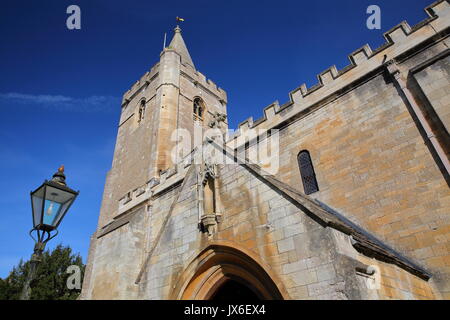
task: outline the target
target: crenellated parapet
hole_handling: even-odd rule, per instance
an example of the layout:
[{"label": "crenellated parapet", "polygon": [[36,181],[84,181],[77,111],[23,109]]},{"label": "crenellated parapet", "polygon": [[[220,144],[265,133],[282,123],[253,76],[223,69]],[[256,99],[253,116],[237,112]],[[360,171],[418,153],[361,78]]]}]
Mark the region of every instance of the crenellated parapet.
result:
[{"label": "crenellated parapet", "polygon": [[159,72],[159,62],[154,65],[153,65],[149,71],[145,73],[142,77],[133,84],[130,89],[125,92],[122,99],[122,104],[121,102],[122,107],[125,107],[129,101],[131,101],[136,94],[140,92],[144,86],[148,86],[151,82],[155,81]]},{"label": "crenellated parapet", "polygon": [[176,185],[184,179],[187,171],[192,164],[192,153],[185,157],[179,164],[161,172],[159,177],[153,177],[146,183],[128,192],[119,199],[119,208],[116,217],[120,216],[146,201],[166,190]]},{"label": "crenellated parapet", "polygon": [[348,57],[350,64],[339,71],[334,65],[317,75],[318,83],[309,88],[303,84],[289,93],[289,101],[281,106],[276,101],[264,109],[263,116],[255,121],[251,118],[245,120],[238,125],[238,130],[229,138],[228,142],[233,144],[237,147],[235,139],[242,135],[250,129],[255,129],[259,133],[275,128],[279,128],[296,116],[307,113],[317,106],[322,105],[341,94],[364,77],[383,69],[387,62],[397,59],[415,47],[425,44],[429,40],[437,36],[444,36],[449,32],[450,22],[450,5],[448,0],[439,0],[427,7],[425,11],[429,17],[411,28],[406,20],[384,33],[385,43],[373,51],[368,44],[365,45],[351,53]]},{"label": "crenellated parapet", "polygon": [[[227,95],[225,91],[221,88],[216,85],[211,79],[207,79],[206,76],[199,71],[195,70],[191,65],[182,63],[180,66],[181,68],[181,74],[187,78],[193,83],[197,86],[200,86],[204,90],[216,96],[226,104],[227,102]],[[147,72],[138,80],[132,85],[130,89],[125,92],[123,96],[121,106],[125,107],[129,101],[131,101],[143,88],[143,87],[148,85],[152,82],[155,81],[159,73],[159,68],[160,64],[158,62]]]},{"label": "crenellated parapet", "polygon": [[191,81],[194,85],[198,86],[216,96],[226,104],[227,102],[227,96],[225,91],[221,88],[216,85],[211,79],[207,79],[205,75],[198,71],[188,64],[181,64],[181,75],[185,77]]}]

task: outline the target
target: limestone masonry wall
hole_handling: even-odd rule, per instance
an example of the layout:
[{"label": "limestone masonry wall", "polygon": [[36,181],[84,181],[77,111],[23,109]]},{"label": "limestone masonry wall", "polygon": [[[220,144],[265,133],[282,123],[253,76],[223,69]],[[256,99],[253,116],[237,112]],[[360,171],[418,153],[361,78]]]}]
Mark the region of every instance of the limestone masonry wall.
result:
[{"label": "limestone masonry wall", "polygon": [[[280,187],[252,171],[247,164],[220,164],[217,168],[218,199],[222,213],[215,232],[211,236],[199,229],[198,176],[190,155],[174,166],[168,158],[170,131],[175,128],[193,130],[192,103],[195,97],[202,97],[210,112],[226,112],[227,97],[225,92],[190,65],[182,63],[178,53],[168,49],[161,52],[161,60],[124,94],[113,163],[107,177],[97,231],[92,238],[82,295],[82,299],[176,299],[198,295],[203,280],[213,286],[213,277],[204,276],[202,254],[209,248],[221,247],[235,250],[261,269],[283,299],[450,299],[450,179],[428,140],[435,137],[449,157],[450,95],[450,5],[448,1],[437,1],[425,9],[430,18],[411,28],[405,21],[385,33],[386,44],[373,51],[367,44],[349,55],[350,65],[342,70],[331,67],[318,75],[319,83],[310,89],[303,85],[289,93],[290,101],[282,106],[275,102],[264,109],[264,116],[255,122],[250,118],[241,123],[237,132],[225,143],[228,150],[244,149],[247,155],[256,148],[244,138],[254,129],[259,133],[273,129],[279,129],[279,170],[271,177],[303,193],[297,157],[301,150],[309,150],[320,191],[304,197],[307,201],[325,204],[384,244],[400,259],[411,261],[424,271],[421,275],[356,247],[354,237],[337,225],[326,224],[307,207],[280,191]],[[416,102],[433,132],[427,136],[410,104]],[[147,101],[143,121],[137,119],[139,101]],[[390,69],[393,65],[407,85],[401,88]],[[211,118],[210,113],[201,125],[205,127]],[[371,288],[378,278],[380,287]],[[215,252],[212,259],[220,259],[220,254]],[[410,90],[413,101],[403,91]],[[372,275],[369,268],[378,268]]]}]

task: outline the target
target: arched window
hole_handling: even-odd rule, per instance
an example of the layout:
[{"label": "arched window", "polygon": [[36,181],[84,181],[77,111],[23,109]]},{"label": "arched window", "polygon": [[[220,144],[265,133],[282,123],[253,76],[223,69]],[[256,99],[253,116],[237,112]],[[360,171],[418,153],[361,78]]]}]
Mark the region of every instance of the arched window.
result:
[{"label": "arched window", "polygon": [[309,152],[306,149],[298,154],[298,162],[301,176],[303,184],[305,194],[309,195],[318,191],[319,191],[318,185],[315,174],[314,169]]},{"label": "arched window", "polygon": [[145,99],[141,100],[140,102],[138,114],[138,123],[139,123],[144,119],[145,113],[145,107],[146,103]]},{"label": "arched window", "polygon": [[199,121],[203,121],[203,117],[205,112],[205,108],[203,103],[201,99],[200,98],[196,98],[194,99],[193,108],[193,119]]}]

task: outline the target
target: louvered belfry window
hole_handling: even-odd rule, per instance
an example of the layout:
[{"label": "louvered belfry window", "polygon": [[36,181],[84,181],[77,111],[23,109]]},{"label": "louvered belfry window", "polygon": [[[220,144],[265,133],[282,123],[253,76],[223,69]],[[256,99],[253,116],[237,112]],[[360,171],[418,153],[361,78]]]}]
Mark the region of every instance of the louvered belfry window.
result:
[{"label": "louvered belfry window", "polygon": [[196,98],[194,101],[193,108],[193,116],[194,120],[199,121],[203,121],[204,107],[203,103],[200,98]]},{"label": "louvered belfry window", "polygon": [[309,195],[318,191],[319,190],[314,170],[310,155],[308,151],[304,150],[299,153],[298,158],[299,167],[302,180],[305,194]]}]

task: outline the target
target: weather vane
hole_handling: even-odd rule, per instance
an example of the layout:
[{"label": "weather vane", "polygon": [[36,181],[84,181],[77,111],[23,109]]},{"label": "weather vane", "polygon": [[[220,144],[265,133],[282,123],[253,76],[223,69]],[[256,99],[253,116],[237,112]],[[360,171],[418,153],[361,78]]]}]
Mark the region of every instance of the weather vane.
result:
[{"label": "weather vane", "polygon": [[[163,51],[166,47],[166,38],[167,34],[165,32],[164,36],[163,47]],[[177,23],[180,22],[184,22],[184,18],[178,17],[177,15],[176,19]],[[178,23],[176,29],[175,27],[175,32],[179,32],[181,30],[178,25]]]}]

